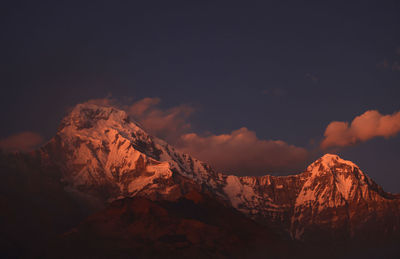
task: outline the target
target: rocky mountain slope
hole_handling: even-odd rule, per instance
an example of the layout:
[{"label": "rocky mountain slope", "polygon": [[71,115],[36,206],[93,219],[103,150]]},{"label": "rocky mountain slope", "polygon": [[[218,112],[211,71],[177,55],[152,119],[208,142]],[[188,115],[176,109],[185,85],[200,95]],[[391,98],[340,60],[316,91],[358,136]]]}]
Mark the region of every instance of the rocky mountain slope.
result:
[{"label": "rocky mountain slope", "polygon": [[105,258],[158,257],[167,254],[172,258],[179,255],[200,258],[216,257],[229,258],[233,257],[288,258],[303,256],[307,258],[338,258],[398,258],[400,237],[400,196],[387,193],[363,172],[356,164],[331,154],[324,155],[298,174],[286,176],[248,176],[240,177],[216,172],[207,164],[181,152],[164,141],[150,135],[118,108],[85,103],[77,105],[63,120],[55,137],[38,150],[28,154],[7,154],[0,151],[0,208],[2,212],[0,223],[2,227],[0,253],[1,257],[34,258],[86,258],[90,257]]},{"label": "rocky mountain slope", "polygon": [[268,258],[288,258],[289,254],[294,255],[292,248],[293,244],[284,240],[267,228],[258,224],[231,208],[223,206],[213,198],[200,192],[194,190],[187,193],[176,201],[156,200],[156,201],[141,197],[119,199],[113,202],[104,210],[94,214],[89,217],[75,228],[66,233],[52,244],[53,249],[48,252],[47,256],[51,258],[55,254],[59,258],[109,258],[113,257],[140,258]]},{"label": "rocky mountain slope", "polygon": [[155,200],[177,200],[195,188],[234,208],[245,215],[293,239],[305,241],[316,241],[331,239],[375,238],[373,234],[365,235],[365,231],[373,233],[378,232],[389,238],[399,233],[400,219],[400,201],[398,197],[385,192],[356,165],[335,155],[327,154],[313,163],[301,174],[286,176],[275,176],[267,175],[259,177],[251,176],[240,177],[216,172],[207,164],[177,150],[165,142],[148,134],[123,111],[114,107],[85,104],[78,104],[63,120],[56,136],[39,151],[45,166],[56,166],[61,170],[63,179],[67,189],[93,199],[108,202],[123,198],[140,196]]}]

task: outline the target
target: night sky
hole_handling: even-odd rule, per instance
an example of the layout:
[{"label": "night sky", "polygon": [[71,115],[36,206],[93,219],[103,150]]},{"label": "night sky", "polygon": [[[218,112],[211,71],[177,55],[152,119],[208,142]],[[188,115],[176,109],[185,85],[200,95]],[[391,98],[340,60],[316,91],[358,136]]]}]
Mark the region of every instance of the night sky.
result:
[{"label": "night sky", "polygon": [[208,3],[204,1],[77,1],[11,1],[0,8],[1,50],[1,119],[0,138],[5,139],[20,132],[35,132],[47,140],[54,135],[62,118],[71,107],[87,100],[107,97],[127,105],[147,97],[161,99],[157,109],[164,110],[181,105],[193,108],[193,113],[184,117],[191,125],[189,131],[201,136],[227,134],[244,127],[257,134],[258,140],[281,140],[291,145],[303,148],[309,153],[304,166],[326,152],[333,152],[357,164],[387,191],[400,192],[400,134],[393,134],[389,137],[378,136],[325,150],[320,148],[326,127],[333,121],[350,121],[370,110],[376,110],[387,116],[400,111],[400,1],[297,1],[215,1]]}]

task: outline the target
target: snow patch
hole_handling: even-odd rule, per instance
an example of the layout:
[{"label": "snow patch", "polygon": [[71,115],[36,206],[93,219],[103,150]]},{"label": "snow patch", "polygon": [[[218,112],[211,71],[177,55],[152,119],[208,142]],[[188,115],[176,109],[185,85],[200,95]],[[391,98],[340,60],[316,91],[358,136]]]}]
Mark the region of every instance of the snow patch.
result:
[{"label": "snow patch", "polygon": [[342,174],[338,174],[336,177],[336,186],[339,191],[344,199],[348,199],[350,197],[350,193],[353,185],[353,180],[352,182],[351,176]]}]

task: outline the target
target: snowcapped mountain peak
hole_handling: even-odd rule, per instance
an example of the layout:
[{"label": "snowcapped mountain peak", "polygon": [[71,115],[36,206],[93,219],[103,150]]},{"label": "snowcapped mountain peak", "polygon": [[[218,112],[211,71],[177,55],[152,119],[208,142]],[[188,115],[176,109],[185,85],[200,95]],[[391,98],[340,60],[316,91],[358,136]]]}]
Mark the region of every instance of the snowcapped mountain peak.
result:
[{"label": "snowcapped mountain peak", "polygon": [[76,105],[70,113],[63,120],[61,125],[61,129],[67,126],[74,126],[78,130],[89,129],[95,126],[99,123],[105,124],[106,121],[108,125],[112,123],[117,126],[126,124],[130,122],[129,117],[125,111],[116,108],[111,106],[93,104],[91,103],[85,103]]},{"label": "snowcapped mountain peak", "polygon": [[313,208],[317,208],[320,210],[327,207],[339,207],[351,201],[357,201],[367,199],[370,197],[375,196],[371,191],[376,188],[374,183],[368,176],[363,173],[357,165],[350,161],[341,159],[339,156],[331,154],[326,154],[309,166],[304,174],[306,180],[296,200],[296,206],[305,206],[311,203]]},{"label": "snowcapped mountain peak", "polygon": [[326,153],[328,154],[323,155],[321,158],[322,161],[327,162],[338,161],[339,159],[342,160],[338,155],[334,154]]},{"label": "snowcapped mountain peak", "polygon": [[320,158],[322,163],[325,167],[330,167],[335,165],[336,164],[342,164],[354,167],[359,167],[352,162],[341,158],[338,155],[334,154],[328,154],[330,153],[326,154]]},{"label": "snowcapped mountain peak", "polygon": [[[112,146],[117,146],[117,149],[124,148],[127,150],[131,147],[153,158],[158,158],[157,151],[155,145],[155,138],[151,136],[130,119],[128,115],[125,111],[109,105],[100,105],[89,103],[77,104],[73,109],[63,120],[56,135],[69,144],[76,142],[75,149],[78,142],[89,144],[94,147],[98,146],[102,149],[108,150]],[[99,152],[94,153],[98,155]]]},{"label": "snowcapped mountain peak", "polygon": [[[320,158],[313,163],[307,168],[307,172],[311,173],[311,178],[318,178],[322,176],[331,178],[337,183],[342,183],[339,185],[343,186],[343,179],[345,179],[347,188],[349,188],[349,185],[356,186],[362,186],[381,191],[382,188],[377,185],[374,181],[359,168],[359,166],[352,162],[341,158],[337,155],[331,154],[326,154]],[[345,194],[344,196],[346,197],[349,195]]]},{"label": "snowcapped mountain peak", "polygon": [[353,172],[362,173],[358,166],[352,162],[341,158],[337,155],[333,154],[325,154],[325,155],[318,159],[310,165],[307,169],[307,171],[312,173],[312,175],[319,175],[322,173],[329,173],[346,172],[350,173]]},{"label": "snowcapped mountain peak", "polygon": [[61,165],[63,180],[66,184],[76,190],[97,195],[101,191],[101,196],[111,200],[120,197],[128,197],[140,194],[163,196],[176,192],[182,187],[176,182],[176,178],[185,177],[191,181],[201,183],[214,184],[220,177],[208,165],[186,154],[180,152],[162,140],[150,135],[135,123],[130,120],[128,114],[119,108],[108,105],[100,105],[89,103],[77,104],[68,115],[64,118],[56,135],[42,150],[47,162]]}]

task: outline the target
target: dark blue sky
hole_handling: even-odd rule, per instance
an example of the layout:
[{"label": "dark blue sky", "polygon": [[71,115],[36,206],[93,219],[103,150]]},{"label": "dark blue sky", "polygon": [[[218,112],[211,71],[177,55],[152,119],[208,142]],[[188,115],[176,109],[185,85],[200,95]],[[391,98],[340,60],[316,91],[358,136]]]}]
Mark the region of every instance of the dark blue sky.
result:
[{"label": "dark blue sky", "polygon": [[[77,1],[13,1],[0,9],[1,49],[1,115],[4,122],[0,130],[1,138],[22,131],[35,131],[50,139],[67,109],[76,103],[110,94],[117,99],[155,97],[162,98],[162,106],[169,107],[185,103],[197,108],[191,119],[194,131],[221,134],[244,126],[256,132],[260,139],[279,139],[312,151],[322,138],[326,126],[333,120],[348,121],[368,110],[375,109],[386,115],[400,110],[400,71],[378,66],[385,60],[391,65],[400,58],[396,51],[400,46],[400,1],[309,1],[305,4],[298,1],[180,1]],[[355,162],[388,191],[400,192],[400,136],[388,139],[378,138],[355,146],[341,149],[337,152],[344,158]]]}]

